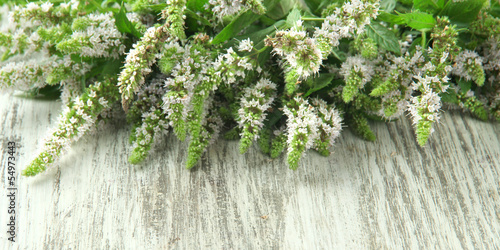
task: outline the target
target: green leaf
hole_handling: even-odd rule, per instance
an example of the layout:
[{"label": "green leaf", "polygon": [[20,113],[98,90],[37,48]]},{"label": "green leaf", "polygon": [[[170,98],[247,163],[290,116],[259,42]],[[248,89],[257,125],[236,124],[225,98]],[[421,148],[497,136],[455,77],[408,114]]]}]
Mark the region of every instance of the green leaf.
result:
[{"label": "green leaf", "polygon": [[460,92],[462,93],[466,93],[471,89],[472,85],[472,81],[467,81],[463,79],[459,79],[457,83],[460,88]]},{"label": "green leaf", "polygon": [[440,11],[443,7],[444,2],[443,1],[431,0],[413,0],[414,6],[413,4],[414,9],[429,13],[434,14]]},{"label": "green leaf", "polygon": [[335,76],[335,74],[327,73],[323,73],[325,74],[321,74],[317,77],[311,78],[308,79],[306,83],[307,85],[311,86],[310,88],[304,96],[306,97],[310,95],[315,92],[320,90],[331,84]]},{"label": "green leaf", "polygon": [[401,54],[401,52],[400,45],[396,36],[393,32],[378,23],[374,22],[373,22],[367,26],[366,30],[368,37],[372,39],[376,42],[378,46],[388,51],[389,51],[393,52],[397,54]]},{"label": "green leaf", "polygon": [[208,4],[209,0],[188,0],[187,3],[187,8],[196,13],[197,12],[204,12],[205,10],[204,6],[206,5],[204,4]]},{"label": "green leaf", "polygon": [[122,3],[122,6],[118,12],[114,14],[115,22],[115,24],[118,30],[119,31],[123,33],[127,33],[132,35],[138,38],[142,37],[142,34],[138,31],[136,29],[134,24],[128,20],[127,16],[126,15],[126,10]]},{"label": "green leaf", "polygon": [[396,0],[381,0],[380,3],[380,9],[388,13],[392,12],[396,6]]},{"label": "green leaf", "polygon": [[213,38],[212,44],[219,44],[224,42],[234,37],[244,29],[260,18],[260,15],[255,14],[251,10],[247,10],[236,18],[228,25],[218,34]]},{"label": "green leaf", "polygon": [[440,94],[441,100],[443,102],[447,103],[458,104],[459,101],[457,95],[453,89],[449,88],[447,91]]},{"label": "green leaf", "polygon": [[479,12],[482,8],[486,0],[467,0],[460,2],[455,2],[450,0],[444,7],[443,10],[438,14],[441,16],[448,16],[451,21],[456,24],[463,26],[467,25],[473,21],[476,20]]},{"label": "green leaf", "polygon": [[381,12],[377,18],[377,20],[389,23],[396,24],[404,24],[404,20],[400,16],[392,14],[385,12]]},{"label": "green leaf", "polygon": [[291,27],[295,26],[296,22],[301,18],[300,10],[296,8],[294,8],[288,15],[286,20],[286,24],[290,27]]},{"label": "green leaf", "polygon": [[432,29],[435,26],[436,22],[435,18],[431,14],[419,12],[414,12],[405,14],[398,13],[404,23],[405,24],[410,27],[417,30],[423,31]]}]

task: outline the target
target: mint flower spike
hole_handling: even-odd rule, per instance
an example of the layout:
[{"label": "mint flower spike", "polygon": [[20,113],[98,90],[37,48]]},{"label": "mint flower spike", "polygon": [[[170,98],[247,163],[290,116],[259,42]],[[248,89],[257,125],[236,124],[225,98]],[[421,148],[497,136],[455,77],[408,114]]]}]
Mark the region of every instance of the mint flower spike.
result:
[{"label": "mint flower spike", "polygon": [[319,124],[318,128],[319,134],[318,138],[314,142],[313,148],[317,150],[321,155],[328,156],[330,153],[330,147],[332,147],[334,143],[336,138],[340,135],[342,123],[342,119],[338,110],[337,111],[333,105],[328,105],[324,100],[317,98],[311,99],[311,103],[318,118]]},{"label": "mint flower spike", "polygon": [[133,164],[137,164],[143,161],[147,157],[156,138],[159,133],[168,129],[169,125],[164,113],[162,109],[157,109],[154,105],[149,112],[143,114],[141,126],[137,127],[135,131],[135,140],[133,143],[133,150],[129,158],[129,162]]},{"label": "mint flower spike", "polygon": [[77,140],[88,131],[92,128],[99,114],[106,110],[120,98],[113,83],[108,80],[103,82],[97,82],[89,87],[88,91],[67,106],[60,117],[58,126],[46,140],[44,147],[39,155],[29,164],[27,168],[22,171],[22,175],[27,176],[34,176],[44,171],[55,163],[60,157],[62,153],[68,149],[71,143]]},{"label": "mint flower spike", "polygon": [[240,108],[238,111],[238,125],[241,130],[240,151],[241,153],[245,153],[255,140],[259,139],[259,134],[264,125],[264,121],[267,115],[267,110],[269,109],[276,95],[276,85],[267,78],[261,78],[254,86],[248,87],[243,90],[243,95],[240,102]]},{"label": "mint flower spike", "polygon": [[318,47],[317,47],[315,39],[308,37],[306,30],[302,25],[302,21],[298,20],[295,25],[289,30],[276,32],[275,38],[269,38],[265,41],[267,46],[272,46],[274,53],[283,57],[284,61],[282,66],[285,70],[286,74],[285,81],[287,85],[287,92],[291,95],[295,90],[298,83],[310,76],[318,73],[323,60],[324,59],[322,53]]},{"label": "mint flower spike", "polygon": [[23,7],[15,6],[12,12],[10,13],[9,18],[11,22],[16,23],[17,26],[23,29],[29,29],[39,27],[39,26],[46,27],[52,26],[62,21],[67,21],[77,16],[79,5],[79,0],[72,0],[68,3],[62,3],[55,7],[52,2],[47,2],[40,4],[30,2]]},{"label": "mint flower spike", "polygon": [[[165,56],[168,56],[167,61],[171,58],[175,58],[176,64],[171,70],[171,76],[165,82],[165,86],[170,90],[163,96],[163,107],[164,111],[167,115],[167,119],[170,120],[170,124],[173,128],[175,133],[180,140],[184,140],[187,132],[186,119],[187,115],[191,108],[191,103],[196,89],[200,88],[199,85],[206,81],[207,65],[211,64],[211,59],[208,51],[201,44],[186,44],[185,47],[181,47],[176,43],[171,43],[163,49],[168,52]],[[205,93],[209,94],[210,90]]]},{"label": "mint flower spike", "polygon": [[144,83],[145,76],[152,72],[151,67],[156,61],[157,54],[164,44],[166,42],[185,38],[184,29],[184,19],[185,1],[179,0],[169,0],[166,9],[162,11],[162,18],[166,19],[164,24],[148,28],[144,35],[138,43],[134,44],[132,49],[128,53],[124,67],[118,79],[119,90],[122,96],[122,108],[127,111],[130,102],[134,95]]},{"label": "mint flower spike", "polygon": [[56,56],[43,58],[42,60],[32,59],[25,62],[10,62],[8,63],[0,69],[0,90],[28,90],[34,87],[41,88],[47,84],[52,85],[60,83],[62,81],[83,75],[90,70],[90,66],[85,63],[74,63],[69,56],[60,57]]},{"label": "mint flower spike", "polygon": [[351,38],[356,35],[363,33],[366,25],[370,23],[371,19],[377,18],[380,5],[378,1],[370,1],[352,0],[343,4],[341,8],[336,8],[333,14],[326,17],[325,20],[320,28],[316,28],[313,37],[317,42],[319,48],[323,54],[324,59],[331,54],[333,48],[338,46],[341,38]]},{"label": "mint flower spike", "polygon": [[74,54],[84,57],[95,57],[93,58],[106,57],[117,58],[124,53],[126,47],[122,43],[126,36],[117,30],[112,13],[108,12],[109,13],[97,14],[88,14],[87,16],[76,18],[73,22],[72,27],[73,33],[66,39],[57,44],[56,48],[61,52],[69,55]]},{"label": "mint flower spike", "polygon": [[201,120],[201,125],[197,131],[192,131],[188,149],[188,154],[186,164],[186,168],[189,169],[195,166],[209,145],[216,141],[220,133],[220,129],[223,125],[223,121],[218,113],[217,109],[214,108],[215,104],[211,97],[206,101],[205,109],[203,113],[207,115]]},{"label": "mint flower spike", "polygon": [[374,74],[374,65],[371,64],[371,61],[368,60],[359,55],[348,57],[341,67],[340,74],[343,75],[346,85],[343,89],[342,93],[342,97],[345,103],[352,101],[354,97],[358,94],[360,89],[362,89],[366,83],[370,82],[372,77]]},{"label": "mint flower spike", "polygon": [[241,12],[245,10],[250,9],[254,12],[260,15],[265,14],[266,10],[260,0],[209,0],[205,8],[210,8],[219,21],[222,22],[223,18],[227,16],[232,16]]},{"label": "mint flower spike", "polygon": [[464,50],[459,53],[456,57],[454,61],[455,61],[455,65],[452,72],[453,74],[461,77],[467,80],[467,81],[472,80],[479,86],[483,85],[485,81],[485,74],[481,57],[474,51]]},{"label": "mint flower spike", "polygon": [[168,36],[164,26],[155,26],[149,28],[139,42],[133,45],[133,48],[128,53],[126,58],[124,67],[118,78],[118,83],[119,91],[121,94],[123,110],[127,111],[130,102],[131,102],[134,95],[144,83],[145,80],[145,76],[152,72],[151,67],[156,62],[156,55],[162,44],[167,40]]},{"label": "mint flower spike", "polygon": [[419,83],[414,83],[413,89],[421,91],[422,95],[415,97],[411,97],[411,102],[408,106],[408,111],[410,112],[415,130],[417,141],[420,146],[424,146],[430,136],[434,131],[433,124],[438,121],[440,117],[438,113],[442,106],[440,96],[432,89],[431,84],[440,83],[440,79],[436,77],[425,76],[427,77],[415,76]]},{"label": "mint flower spike", "polygon": [[298,167],[299,160],[303,157],[306,151],[312,147],[315,141],[319,136],[318,125],[319,123],[318,118],[314,112],[312,107],[309,102],[301,97],[295,97],[289,104],[285,106],[283,111],[287,118],[287,132],[288,136],[287,141],[287,163],[290,169],[296,170]]},{"label": "mint flower spike", "polygon": [[184,27],[185,23],[184,20],[186,17],[184,14],[186,7],[186,0],[167,0],[167,6],[163,11],[162,9],[161,15],[162,19],[165,19],[165,24],[164,26],[171,35],[178,38],[182,40],[186,38],[184,31]]}]

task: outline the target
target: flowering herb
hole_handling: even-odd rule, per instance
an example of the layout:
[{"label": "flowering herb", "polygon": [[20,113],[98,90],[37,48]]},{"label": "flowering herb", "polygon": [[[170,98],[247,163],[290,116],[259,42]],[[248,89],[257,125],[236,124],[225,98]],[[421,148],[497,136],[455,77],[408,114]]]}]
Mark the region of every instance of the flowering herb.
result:
[{"label": "flowering herb", "polygon": [[34,96],[60,94],[64,107],[57,126],[47,139],[41,151],[22,173],[26,176],[34,176],[55,165],[63,152],[76,140],[99,124],[110,120],[111,110],[123,112],[131,126],[129,162],[135,165],[145,160],[159,138],[170,131],[181,140],[189,140],[186,168],[194,167],[210,144],[221,136],[227,139],[239,139],[242,154],[255,144],[265,153],[274,158],[285,152],[286,162],[291,169],[296,169],[307,151],[314,150],[325,156],[329,154],[343,128],[350,129],[364,139],[372,141],[377,137],[369,127],[369,119],[391,121],[409,116],[413,124],[417,143],[422,146],[427,145],[444,109],[456,106],[483,120],[500,120],[500,3],[495,0],[293,0],[273,1],[183,0],[97,1],[68,0],[16,4],[10,1],[2,1],[2,28],[0,32],[0,89],[4,91],[20,90]]}]

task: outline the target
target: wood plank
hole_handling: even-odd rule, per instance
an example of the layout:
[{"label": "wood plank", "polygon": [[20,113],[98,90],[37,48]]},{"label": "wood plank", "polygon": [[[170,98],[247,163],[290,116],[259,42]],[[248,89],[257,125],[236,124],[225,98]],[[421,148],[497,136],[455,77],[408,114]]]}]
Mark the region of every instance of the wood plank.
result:
[{"label": "wood plank", "polygon": [[6,159],[5,146],[8,141],[15,141],[19,147],[17,158],[18,173],[34,157],[49,129],[54,126],[60,110],[60,102],[28,100],[0,94],[0,128],[2,181],[0,215],[2,249],[42,248],[47,249],[75,248],[84,249],[191,249],[204,247],[229,249],[252,248],[302,249],[333,248],[414,248],[480,248],[493,249],[500,246],[500,129],[499,123],[485,123],[459,113],[444,114],[428,146],[421,148],[416,144],[410,122],[405,119],[391,123],[372,123],[377,138],[377,142],[366,142],[345,130],[336,144],[335,153],[326,158],[310,151],[297,171],[288,170],[282,157],[273,161],[254,148],[240,156],[237,142],[220,141],[210,148],[199,166],[191,170],[184,170],[187,144],[169,136],[157,144],[157,151],[141,166],[127,164],[129,127],[112,127],[76,143],[62,160],[60,165],[39,178],[18,178],[17,211],[17,243],[10,244],[5,233],[7,221]]}]

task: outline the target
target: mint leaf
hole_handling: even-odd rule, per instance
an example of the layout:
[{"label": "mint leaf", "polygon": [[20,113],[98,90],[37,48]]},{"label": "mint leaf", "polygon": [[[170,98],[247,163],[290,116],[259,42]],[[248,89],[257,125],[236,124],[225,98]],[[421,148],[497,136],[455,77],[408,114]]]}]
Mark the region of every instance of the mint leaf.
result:
[{"label": "mint leaf", "polygon": [[373,22],[366,27],[366,32],[369,38],[373,39],[377,44],[379,47],[397,54],[401,54],[401,51],[399,43],[397,38],[395,34],[394,33],[378,23],[374,22]]},{"label": "mint leaf", "polygon": [[381,0],[380,3],[380,9],[388,13],[392,12],[396,6],[396,0]]},{"label": "mint leaf", "polygon": [[473,21],[476,20],[479,12],[482,8],[486,0],[465,0],[461,2],[456,2],[450,1],[445,5],[443,9],[439,14],[441,16],[448,16],[453,23],[458,24],[462,26],[466,26]]},{"label": "mint leaf", "polygon": [[122,3],[120,10],[116,13],[114,15],[115,20],[115,24],[119,32],[130,34],[136,37],[137,38],[139,38],[143,35],[138,31],[137,31],[134,24],[129,20],[128,19],[126,15],[126,10]]},{"label": "mint leaf", "polygon": [[433,0],[414,0],[413,3],[414,3],[413,8],[425,12],[434,14],[440,11],[443,7],[444,2],[443,1]]},{"label": "mint leaf", "polygon": [[218,34],[213,38],[212,44],[219,44],[224,42],[234,37],[244,29],[260,18],[260,15],[258,15],[252,12],[252,10],[248,10],[243,13],[237,17]]},{"label": "mint leaf", "polygon": [[318,91],[329,85],[332,81],[335,75],[336,74],[327,73],[323,73],[325,74],[321,74],[317,77],[311,78],[307,80],[307,84],[311,87],[304,96],[306,97],[317,91]]},{"label": "mint leaf", "polygon": [[399,12],[399,17],[401,17],[403,22],[408,26],[416,30],[423,31],[432,29],[435,26],[436,22],[435,18],[431,14],[419,12],[411,12],[413,13],[401,14]]},{"label": "mint leaf", "polygon": [[295,8],[288,14],[286,21],[287,25],[290,27],[296,26],[295,25],[298,20],[300,20],[301,16],[299,9]]}]

